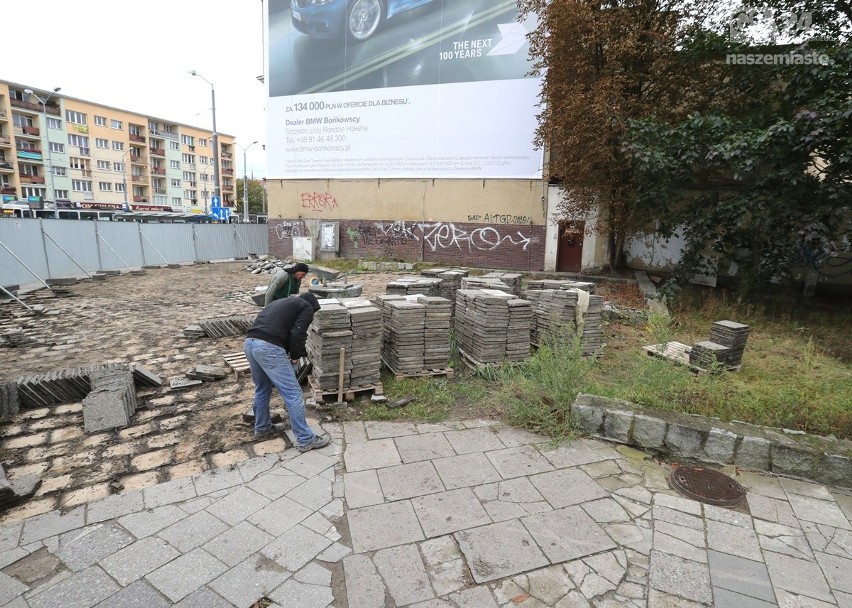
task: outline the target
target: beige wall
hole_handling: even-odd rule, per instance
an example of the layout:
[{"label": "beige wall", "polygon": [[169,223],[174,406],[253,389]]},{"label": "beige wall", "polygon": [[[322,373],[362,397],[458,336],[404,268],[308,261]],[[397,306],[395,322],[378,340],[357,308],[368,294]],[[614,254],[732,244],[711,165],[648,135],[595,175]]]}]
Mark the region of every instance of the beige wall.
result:
[{"label": "beige wall", "polygon": [[271,180],[267,183],[270,218],[305,219],[418,220],[439,222],[478,222],[490,224],[545,224],[542,180],[382,179],[378,180]]}]

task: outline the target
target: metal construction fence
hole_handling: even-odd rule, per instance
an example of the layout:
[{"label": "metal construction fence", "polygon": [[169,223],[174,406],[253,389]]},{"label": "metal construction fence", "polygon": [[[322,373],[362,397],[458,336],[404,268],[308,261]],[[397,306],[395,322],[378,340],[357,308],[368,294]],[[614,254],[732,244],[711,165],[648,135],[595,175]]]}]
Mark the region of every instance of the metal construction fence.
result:
[{"label": "metal construction fence", "polygon": [[100,271],[133,269],[147,266],[238,258],[246,258],[250,254],[268,254],[268,227],[264,224],[173,224],[2,218],[0,222],[0,286],[23,285],[42,282],[48,279],[81,276]]}]

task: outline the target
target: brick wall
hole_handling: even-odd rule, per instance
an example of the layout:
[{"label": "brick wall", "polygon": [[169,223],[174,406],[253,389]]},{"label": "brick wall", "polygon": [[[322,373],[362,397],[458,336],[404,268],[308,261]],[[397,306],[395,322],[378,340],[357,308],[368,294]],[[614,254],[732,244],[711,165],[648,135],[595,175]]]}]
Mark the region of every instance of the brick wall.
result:
[{"label": "brick wall", "polygon": [[[532,271],[543,270],[546,226],[541,225],[395,221],[335,220],[340,222],[340,256],[349,259],[378,258],[411,262],[422,261],[449,265]],[[280,258],[292,255],[292,236],[311,236],[301,220],[275,220],[270,225],[270,254]]]}]

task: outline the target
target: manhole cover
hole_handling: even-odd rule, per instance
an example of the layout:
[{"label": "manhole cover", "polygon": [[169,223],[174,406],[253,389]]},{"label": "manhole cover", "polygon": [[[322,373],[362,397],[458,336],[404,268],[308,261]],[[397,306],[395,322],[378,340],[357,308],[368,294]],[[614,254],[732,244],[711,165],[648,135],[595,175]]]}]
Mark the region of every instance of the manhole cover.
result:
[{"label": "manhole cover", "polygon": [[701,467],[681,466],[673,470],[669,478],[669,483],[672,488],[690,498],[709,504],[719,506],[734,506],[740,503],[745,497],[745,489],[734,479],[724,474],[712,469]]}]

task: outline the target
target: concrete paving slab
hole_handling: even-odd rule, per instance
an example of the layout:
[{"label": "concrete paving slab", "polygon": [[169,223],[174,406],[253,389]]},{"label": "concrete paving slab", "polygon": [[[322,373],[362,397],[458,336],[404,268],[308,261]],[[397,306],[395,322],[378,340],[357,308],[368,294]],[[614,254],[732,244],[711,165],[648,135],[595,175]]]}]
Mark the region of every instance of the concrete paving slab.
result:
[{"label": "concrete paving slab", "polygon": [[448,490],[473,486],[477,486],[502,480],[502,478],[485,454],[477,453],[444,458],[439,458],[432,461],[441,478],[444,485]]},{"label": "concrete paving slab", "polygon": [[525,527],[517,519],[456,532],[455,536],[473,577],[478,584],[496,580],[545,566],[550,563]]},{"label": "concrete paving slab", "polygon": [[380,550],[373,557],[373,562],[384,580],[387,588],[397,605],[404,605],[429,600],[435,596],[424,564],[417,546],[413,544],[409,544]]},{"label": "concrete paving slab", "polygon": [[828,501],[789,493],[788,498],[795,514],[798,519],[843,529],[852,530],[852,526],[843,513],[834,501]]},{"label": "concrete paving slab", "polygon": [[135,538],[122,528],[112,523],[98,524],[65,533],[59,537],[59,547],[55,554],[73,571],[80,571],[96,563],[101,559],[111,555],[134,542]]},{"label": "concrete paving slab", "polygon": [[382,579],[370,558],[362,554],[357,554],[344,558],[343,562],[346,584],[347,597],[349,606],[363,608],[386,608],[385,600],[386,588]]},{"label": "concrete paving slab", "polygon": [[347,472],[353,472],[371,469],[376,469],[401,464],[402,462],[393,439],[381,439],[348,445],[344,455],[344,460]]},{"label": "concrete paving slab", "polygon": [[506,447],[495,434],[490,427],[481,427],[479,428],[445,432],[445,436],[457,454],[463,454],[485,452],[492,450],[498,450]]},{"label": "concrete paving slab", "polygon": [[268,595],[291,576],[287,569],[266,556],[260,554],[256,554],[225,571],[208,585],[211,589],[235,606],[251,607],[258,599]]},{"label": "concrete paving slab", "polygon": [[443,433],[428,433],[426,434],[413,435],[398,437],[395,438],[395,443],[403,463],[409,463],[457,455]]},{"label": "concrete paving slab", "polygon": [[155,537],[149,537],[138,541],[102,559],[99,565],[122,586],[126,586],[171,561],[180,555],[179,551],[162,539]]},{"label": "concrete paving slab", "polygon": [[303,567],[329,546],[333,541],[301,525],[296,525],[288,530],[262,549],[261,553],[284,567],[291,572],[295,572]]},{"label": "concrete paving slab", "polygon": [[118,523],[126,529],[138,539],[144,538],[156,533],[174,523],[188,517],[187,513],[176,506],[172,505],[168,505],[149,510],[142,510],[122,516],[118,519]]},{"label": "concrete paving slab", "polygon": [[84,606],[94,606],[119,591],[121,587],[100,568],[96,566],[92,566],[73,575],[41,592],[37,592],[26,600],[30,608],[74,608]]},{"label": "concrete paving slab", "polygon": [[351,509],[380,504],[385,500],[376,470],[366,470],[357,472],[343,474],[344,480],[345,495],[347,506]]},{"label": "concrete paving slab", "polygon": [[229,525],[205,511],[201,511],[182,520],[158,532],[157,536],[163,539],[183,553],[186,553],[228,530]]},{"label": "concrete paving slab", "polygon": [[300,582],[291,578],[286,581],[277,589],[268,596],[280,606],[297,606],[301,608],[325,608],[333,602],[334,598],[331,587],[327,585],[317,585]]},{"label": "concrete paving slab", "polygon": [[138,580],[96,605],[95,608],[115,608],[120,606],[122,608],[168,608],[173,604],[146,581],[142,580]]},{"label": "concrete paving slab", "polygon": [[347,514],[354,553],[360,553],[418,541],[426,539],[410,501],[406,500],[351,510]]},{"label": "concrete paving slab", "polygon": [[615,544],[602,528],[596,524],[578,505],[526,517],[521,520],[551,563],[558,563],[614,548]]},{"label": "concrete paving slab", "polygon": [[206,511],[230,526],[235,526],[270,503],[270,499],[244,486],[241,486],[230,491],[228,495],[206,508]]},{"label": "concrete paving slab", "polygon": [[197,589],[213,580],[228,570],[227,566],[202,549],[198,548],[164,565],[145,576],[145,579],[173,602],[179,601]]},{"label": "concrete paving slab", "polygon": [[440,536],[468,528],[491,523],[490,519],[473,492],[468,487],[454,490],[433,494],[412,499],[411,503],[427,538]]},{"label": "concrete paving slab", "polygon": [[554,467],[533,446],[526,445],[488,452],[487,456],[503,479],[508,479],[552,471]]},{"label": "concrete paving slab", "polygon": [[279,536],[311,515],[311,510],[286,497],[281,497],[248,517],[247,521],[269,534]]},{"label": "concrete paving slab", "polygon": [[577,469],[564,469],[532,476],[530,480],[546,500],[555,508],[560,508],[608,497],[611,495],[584,472]]},{"label": "concrete paving slab", "polygon": [[378,476],[385,499],[391,501],[416,497],[445,491],[445,488],[431,462],[416,462],[418,463],[405,464],[378,470]]},{"label": "concrete paving slab", "polygon": [[655,550],[651,552],[651,559],[649,577],[649,585],[654,589],[701,604],[710,605],[712,601],[711,583],[709,569],[707,564],[687,560]]},{"label": "concrete paving slab", "polygon": [[273,541],[274,537],[253,525],[247,522],[243,521],[207,542],[202,546],[206,551],[230,567],[234,567]]},{"label": "concrete paving slab", "polygon": [[710,550],[708,553],[711,582],[714,588],[714,597],[718,597],[715,589],[719,588],[745,596],[771,603],[775,603],[775,596],[766,566],[760,561],[754,561]]},{"label": "concrete paving slab", "polygon": [[773,587],[818,600],[829,602],[833,601],[829,587],[818,563],[793,558],[786,555],[764,552],[764,559]]}]

